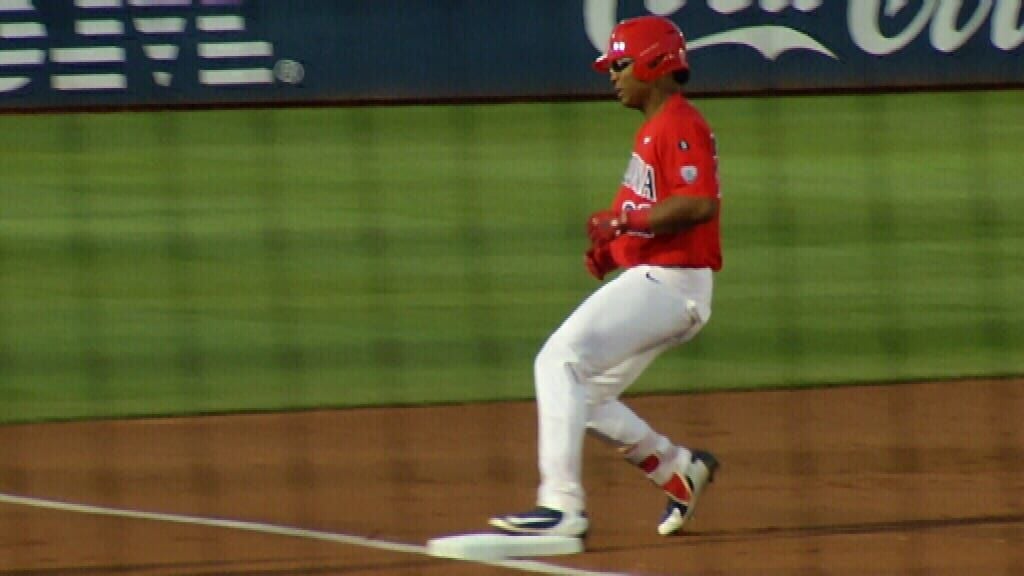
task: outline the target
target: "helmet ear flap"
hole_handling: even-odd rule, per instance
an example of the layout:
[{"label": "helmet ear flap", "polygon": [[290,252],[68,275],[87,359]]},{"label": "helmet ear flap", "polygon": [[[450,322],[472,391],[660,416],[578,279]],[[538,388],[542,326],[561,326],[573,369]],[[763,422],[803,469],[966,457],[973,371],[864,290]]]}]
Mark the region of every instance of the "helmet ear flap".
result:
[{"label": "helmet ear flap", "polygon": [[650,82],[654,80],[659,76],[658,71],[659,67],[665,59],[666,55],[662,54],[641,63],[636,63],[640,65],[634,67],[634,75],[640,80],[646,82]]},{"label": "helmet ear flap", "polygon": [[647,82],[653,81],[662,75],[668,69],[666,60],[671,60],[671,54],[663,53],[641,63],[636,63],[634,70],[634,74],[639,80]]}]

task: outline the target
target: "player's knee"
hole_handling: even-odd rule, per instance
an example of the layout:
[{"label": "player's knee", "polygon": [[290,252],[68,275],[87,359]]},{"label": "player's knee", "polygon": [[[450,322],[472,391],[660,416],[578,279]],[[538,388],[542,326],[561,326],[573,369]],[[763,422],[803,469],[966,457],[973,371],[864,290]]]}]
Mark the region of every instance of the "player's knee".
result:
[{"label": "player's knee", "polygon": [[570,343],[554,337],[547,341],[538,354],[534,362],[535,372],[538,376],[546,374],[551,374],[555,371],[568,369],[572,370],[579,379],[585,380],[597,372],[594,361]]},{"label": "player's knee", "polygon": [[572,350],[554,338],[550,338],[544,345],[538,353],[535,359],[534,366],[537,375],[545,374],[557,370],[573,360]]}]

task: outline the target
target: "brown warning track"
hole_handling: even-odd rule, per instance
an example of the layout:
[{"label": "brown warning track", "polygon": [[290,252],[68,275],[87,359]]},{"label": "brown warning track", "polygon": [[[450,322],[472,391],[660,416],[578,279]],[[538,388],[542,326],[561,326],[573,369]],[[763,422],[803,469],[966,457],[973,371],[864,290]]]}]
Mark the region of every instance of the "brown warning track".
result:
[{"label": "brown warning track", "polygon": [[[731,575],[1024,574],[1024,381],[1008,379],[784,391],[723,393],[634,398],[628,402],[658,428],[686,444],[715,450],[724,467],[700,507],[691,535],[663,540],[653,532],[662,497],[605,445],[588,441],[585,470],[593,526],[586,554],[544,561],[587,570],[642,574]],[[530,402],[417,408],[397,408],[0,426],[0,492],[117,508],[259,522],[421,545],[431,537],[483,529],[487,515],[531,505],[536,477],[534,408]],[[517,571],[343,544],[213,527],[89,515],[0,503],[0,575],[341,574],[511,574]]]}]

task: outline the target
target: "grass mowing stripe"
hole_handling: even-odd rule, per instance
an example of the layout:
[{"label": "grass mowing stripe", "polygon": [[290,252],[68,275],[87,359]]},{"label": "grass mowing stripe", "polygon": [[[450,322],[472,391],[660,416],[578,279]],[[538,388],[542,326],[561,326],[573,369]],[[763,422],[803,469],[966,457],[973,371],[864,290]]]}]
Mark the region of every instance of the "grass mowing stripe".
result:
[{"label": "grass mowing stripe", "polygon": [[[598,103],[16,116],[0,117],[2,267],[0,421],[532,397],[532,360],[547,336],[596,285],[581,266],[584,216],[608,203],[623,171],[639,116],[610,101]],[[698,100],[715,129],[720,148],[726,268],[717,277],[713,320],[698,340],[659,359],[631,391],[650,392],[1024,373],[1024,289],[1024,263],[1024,197],[1016,193],[1024,149],[1024,114],[1017,92]]]}]

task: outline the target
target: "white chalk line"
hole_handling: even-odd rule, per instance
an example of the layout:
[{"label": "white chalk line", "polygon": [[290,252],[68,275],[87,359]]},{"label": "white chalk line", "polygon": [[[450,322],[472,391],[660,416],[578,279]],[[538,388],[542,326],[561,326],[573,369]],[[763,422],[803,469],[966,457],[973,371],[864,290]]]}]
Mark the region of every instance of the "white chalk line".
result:
[{"label": "white chalk line", "polygon": [[[420,555],[435,558],[429,554],[425,546],[392,542],[352,535],[284,526],[265,523],[202,517],[114,508],[66,502],[0,493],[0,502],[37,508],[103,516],[137,519],[222,528],[332,542],[400,553]],[[455,560],[506,568],[525,572],[574,576],[627,576],[620,573],[598,572],[573,568],[531,560]]]}]

